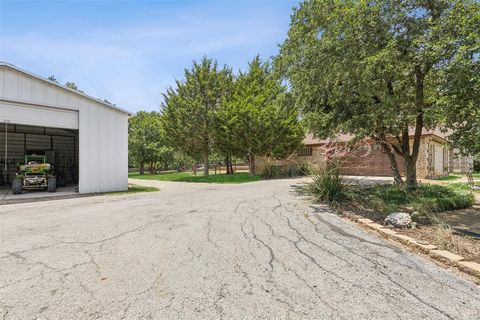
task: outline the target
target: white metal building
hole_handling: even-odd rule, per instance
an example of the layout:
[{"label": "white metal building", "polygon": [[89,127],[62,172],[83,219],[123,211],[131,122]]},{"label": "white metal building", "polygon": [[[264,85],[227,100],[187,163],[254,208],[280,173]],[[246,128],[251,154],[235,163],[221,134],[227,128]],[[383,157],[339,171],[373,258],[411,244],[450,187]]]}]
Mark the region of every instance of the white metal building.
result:
[{"label": "white metal building", "polygon": [[0,62],[0,154],[1,160],[0,183],[8,184],[15,173],[16,163],[21,162],[24,155],[33,152],[50,152],[55,155],[56,168],[62,169],[60,178],[66,183],[78,183],[79,193],[120,191],[128,189],[128,122],[129,112],[78,91],[66,87],[38,76],[7,63]]}]

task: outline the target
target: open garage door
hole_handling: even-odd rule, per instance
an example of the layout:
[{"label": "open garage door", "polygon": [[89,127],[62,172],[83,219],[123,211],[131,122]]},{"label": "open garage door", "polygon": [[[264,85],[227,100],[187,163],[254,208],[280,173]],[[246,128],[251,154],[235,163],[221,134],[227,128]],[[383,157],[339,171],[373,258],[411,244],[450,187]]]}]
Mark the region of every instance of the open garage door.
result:
[{"label": "open garage door", "polygon": [[72,110],[54,108],[34,106],[19,104],[9,104],[11,103],[0,102],[0,123],[8,123],[24,125],[47,127],[55,128],[72,129],[77,130],[79,125],[78,115],[78,111]]},{"label": "open garage door", "polygon": [[33,126],[13,123],[0,123],[0,186],[11,186],[19,165],[24,164],[25,160],[25,155],[43,155],[47,157],[47,162],[53,166],[53,173],[56,177],[58,187],[78,185],[78,176],[79,172],[78,167],[78,130],[72,129],[57,128]]}]

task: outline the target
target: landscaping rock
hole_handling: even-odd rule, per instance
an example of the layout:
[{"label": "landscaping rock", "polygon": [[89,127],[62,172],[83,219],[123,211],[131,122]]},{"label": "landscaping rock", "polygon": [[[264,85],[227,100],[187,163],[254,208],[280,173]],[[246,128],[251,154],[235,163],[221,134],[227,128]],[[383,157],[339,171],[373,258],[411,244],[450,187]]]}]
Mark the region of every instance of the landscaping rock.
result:
[{"label": "landscaping rock", "polygon": [[369,224],[374,223],[372,220],[365,218],[362,218],[358,219],[358,222],[365,225]]},{"label": "landscaping rock", "polygon": [[448,251],[442,250],[431,250],[430,253],[431,254],[438,258],[440,258],[448,261],[452,263],[453,263],[465,260],[463,257],[452,253]]},{"label": "landscaping rock", "polygon": [[396,212],[389,215],[385,218],[385,222],[388,224],[395,226],[393,227],[403,228],[408,227],[412,224],[412,220],[409,214],[405,212]]},{"label": "landscaping rock", "polygon": [[474,262],[460,261],[458,263],[459,268],[464,271],[477,277],[480,278],[480,264]]}]

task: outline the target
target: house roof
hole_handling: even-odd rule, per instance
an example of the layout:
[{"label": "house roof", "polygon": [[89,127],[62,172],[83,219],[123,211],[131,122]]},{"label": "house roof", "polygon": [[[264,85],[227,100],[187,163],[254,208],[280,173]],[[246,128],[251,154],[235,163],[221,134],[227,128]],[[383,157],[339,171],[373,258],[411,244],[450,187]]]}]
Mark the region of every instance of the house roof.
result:
[{"label": "house roof", "polygon": [[[313,133],[308,133],[303,140],[303,145],[316,145],[329,143],[336,142],[348,142],[354,139],[354,135],[346,133],[341,133],[331,138],[323,139],[317,138]],[[442,132],[442,130],[438,127],[434,129],[422,129],[422,136],[433,136],[438,138],[442,140],[447,140],[447,138],[451,133],[451,131]],[[414,136],[414,128],[410,128],[409,132],[409,136],[412,137]]]},{"label": "house roof", "polygon": [[122,108],[120,108],[112,104],[84,93],[77,90],[72,89],[43,77],[37,75],[7,62],[0,61],[0,66],[4,66],[10,68],[28,75],[32,77],[48,83],[55,86],[59,87],[63,89],[84,97],[88,99],[92,100],[103,105],[121,112],[131,115],[132,113]]}]

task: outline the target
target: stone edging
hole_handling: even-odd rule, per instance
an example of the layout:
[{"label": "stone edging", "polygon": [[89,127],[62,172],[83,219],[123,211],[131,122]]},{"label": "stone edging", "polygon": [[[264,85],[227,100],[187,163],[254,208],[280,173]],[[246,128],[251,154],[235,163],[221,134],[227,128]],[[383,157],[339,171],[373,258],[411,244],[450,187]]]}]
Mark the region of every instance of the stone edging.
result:
[{"label": "stone edging", "polygon": [[416,239],[405,235],[400,234],[393,230],[385,226],[378,224],[371,220],[358,215],[350,211],[339,212],[343,215],[342,216],[380,234],[383,238],[391,239],[418,251],[430,256],[432,258],[452,266],[456,267],[460,270],[473,276],[480,279],[480,263],[465,261],[464,258],[448,251],[438,250],[437,246]]}]

